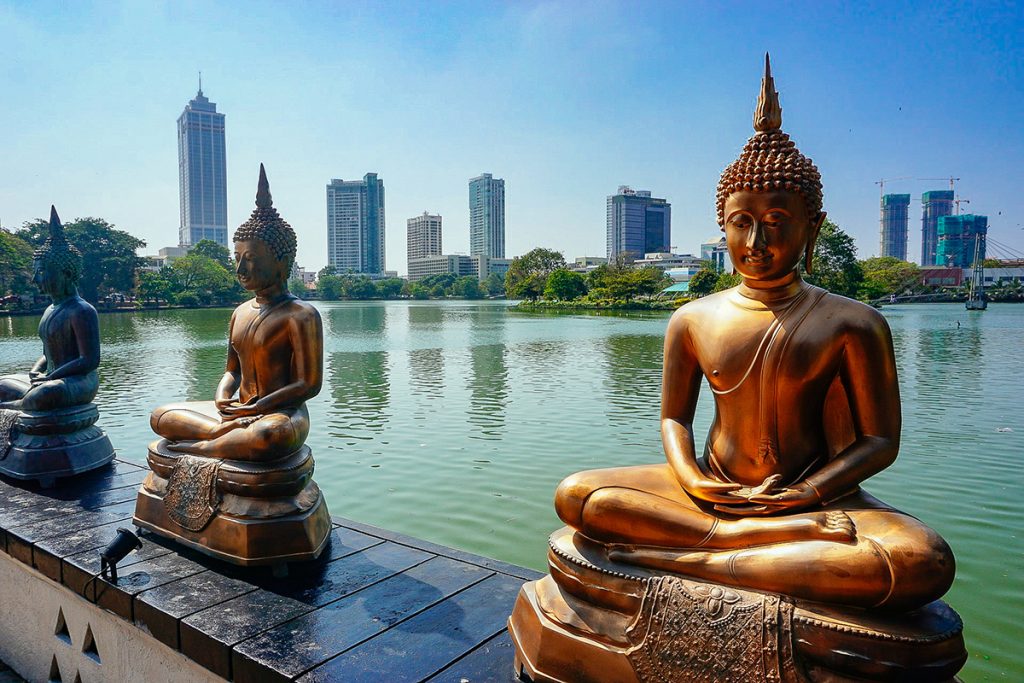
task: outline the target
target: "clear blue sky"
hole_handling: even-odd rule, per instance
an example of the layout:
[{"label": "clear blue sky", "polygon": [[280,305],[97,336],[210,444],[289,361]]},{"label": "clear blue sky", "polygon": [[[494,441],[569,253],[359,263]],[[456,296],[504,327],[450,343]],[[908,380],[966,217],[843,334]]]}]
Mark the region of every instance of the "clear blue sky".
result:
[{"label": "clear blue sky", "polygon": [[[44,215],[53,202],[64,217],[97,215],[148,241],[147,253],[177,242],[178,184],[175,121],[195,91],[200,68],[205,92],[227,116],[229,226],[233,230],[251,211],[260,161],[267,165],[276,205],[299,234],[299,264],[317,269],[326,263],[325,184],[332,178],[355,179],[372,170],[386,182],[387,267],[405,273],[405,220],[425,210],[444,215],[444,251],[468,251],[467,179],[485,171],[507,180],[507,253],[514,256],[539,245],[574,255],[604,255],[605,197],[622,184],[649,190],[673,204],[673,246],[694,253],[703,239],[716,234],[713,201],[718,174],[747,140],[765,50],[771,50],[786,129],[823,172],[826,211],[857,240],[862,258],[878,252],[878,178],[958,176],[966,210],[990,216],[990,236],[1024,253],[1024,131],[1024,8],[1014,4],[793,3],[637,2],[471,2],[231,3],[183,2],[12,3],[0,2],[0,221],[7,228]],[[887,191],[912,193],[948,187],[948,183],[907,180],[887,184]],[[919,256],[920,204],[911,204],[910,255]]]}]

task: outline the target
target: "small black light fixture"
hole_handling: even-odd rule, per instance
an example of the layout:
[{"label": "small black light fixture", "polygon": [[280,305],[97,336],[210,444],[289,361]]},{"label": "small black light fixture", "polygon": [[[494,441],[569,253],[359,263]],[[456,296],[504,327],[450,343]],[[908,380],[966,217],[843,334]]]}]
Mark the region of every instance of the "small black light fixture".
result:
[{"label": "small black light fixture", "polygon": [[135,533],[125,528],[118,528],[116,537],[100,552],[101,566],[102,577],[112,583],[117,583],[117,563],[133,551],[142,547],[142,542]]}]

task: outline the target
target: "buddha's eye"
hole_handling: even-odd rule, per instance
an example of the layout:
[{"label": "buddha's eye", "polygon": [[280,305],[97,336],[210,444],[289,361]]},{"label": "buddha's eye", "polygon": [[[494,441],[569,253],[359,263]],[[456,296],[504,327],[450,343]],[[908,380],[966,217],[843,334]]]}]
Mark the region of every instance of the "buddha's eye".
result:
[{"label": "buddha's eye", "polygon": [[770,212],[764,217],[763,222],[767,227],[780,227],[786,223],[786,215],[780,212]]},{"label": "buddha's eye", "polygon": [[752,223],[751,219],[748,215],[742,214],[738,214],[730,218],[729,223],[736,228],[743,229],[749,228]]}]

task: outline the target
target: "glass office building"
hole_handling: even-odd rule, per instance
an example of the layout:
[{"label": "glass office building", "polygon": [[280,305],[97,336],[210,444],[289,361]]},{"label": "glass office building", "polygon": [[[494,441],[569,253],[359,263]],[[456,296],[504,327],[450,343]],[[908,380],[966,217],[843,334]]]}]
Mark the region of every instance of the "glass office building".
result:
[{"label": "glass office building", "polygon": [[488,172],[469,180],[470,238],[470,255],[502,259],[505,257],[505,183],[503,179],[495,178]]},{"label": "glass office building", "polygon": [[334,179],[326,186],[328,234],[328,264],[341,273],[347,272],[381,276],[385,270],[385,218],[383,181],[374,173],[367,173],[362,180],[352,181]]},{"label": "glass office building", "polygon": [[906,261],[907,253],[909,214],[910,194],[888,194],[881,197],[880,238],[880,255],[893,257]]},{"label": "glass office building", "polygon": [[671,205],[665,199],[652,197],[650,191],[634,190],[627,186],[620,186],[616,194],[607,197],[606,212],[606,238],[607,256],[610,262],[618,257],[627,255],[634,259],[642,259],[646,253],[671,252]]},{"label": "glass office building", "polygon": [[975,244],[978,237],[979,260],[984,261],[986,252],[987,217],[982,215],[965,214],[961,215],[941,216],[938,221],[937,265],[955,268],[971,268],[974,264]]},{"label": "glass office building", "polygon": [[180,209],[179,245],[185,247],[192,246],[205,238],[228,247],[228,229],[226,203],[225,115],[217,112],[216,105],[205,97],[200,89],[195,98],[190,101],[177,121],[178,140]]},{"label": "glass office building", "polygon": [[940,217],[951,215],[953,211],[954,192],[949,190],[924,192],[922,196],[922,241],[921,266],[946,265],[938,260],[937,250],[938,244],[938,226]]}]

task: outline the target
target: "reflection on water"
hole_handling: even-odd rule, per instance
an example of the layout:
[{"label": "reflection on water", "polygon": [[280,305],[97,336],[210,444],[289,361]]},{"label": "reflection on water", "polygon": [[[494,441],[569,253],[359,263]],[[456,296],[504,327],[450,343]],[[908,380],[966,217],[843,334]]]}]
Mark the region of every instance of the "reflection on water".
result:
[{"label": "reflection on water", "polygon": [[470,430],[469,438],[488,440],[500,440],[505,420],[505,408],[508,391],[507,383],[508,369],[505,360],[505,346],[501,344],[471,346],[471,372],[469,380],[470,399],[467,414]]},{"label": "reflection on water", "polygon": [[[658,430],[662,340],[668,315],[533,315],[508,310],[502,302],[319,302],[325,329],[325,389],[309,404],[313,426],[308,442],[317,460],[317,477],[333,513],[537,569],[545,568],[546,535],[560,525],[551,507],[552,493],[561,478],[583,469],[663,461]],[[957,554],[958,574],[948,600],[964,615],[970,657],[964,680],[1024,680],[1024,667],[1016,655],[1019,616],[1024,609],[1024,520],[1019,501],[1024,485],[1024,391],[1020,340],[1024,332],[1024,306],[992,304],[987,312],[969,314],[957,305],[890,306],[882,310],[892,328],[900,379],[904,423],[900,456],[893,466],[867,483],[871,493],[936,527]],[[143,463],[150,439],[148,416],[155,406],[175,400],[211,399],[224,367],[229,309],[101,314],[102,355],[100,417],[121,457]],[[0,318],[0,374],[25,371],[41,353],[35,318]],[[701,441],[712,420],[713,400],[705,385],[699,399],[694,428]]]},{"label": "reflection on water", "polygon": [[329,366],[327,373],[332,402],[329,414],[331,435],[353,445],[352,440],[368,440],[384,430],[390,417],[389,408],[390,387],[389,382],[388,353],[383,351],[367,351],[356,353],[336,352],[329,354]]}]

